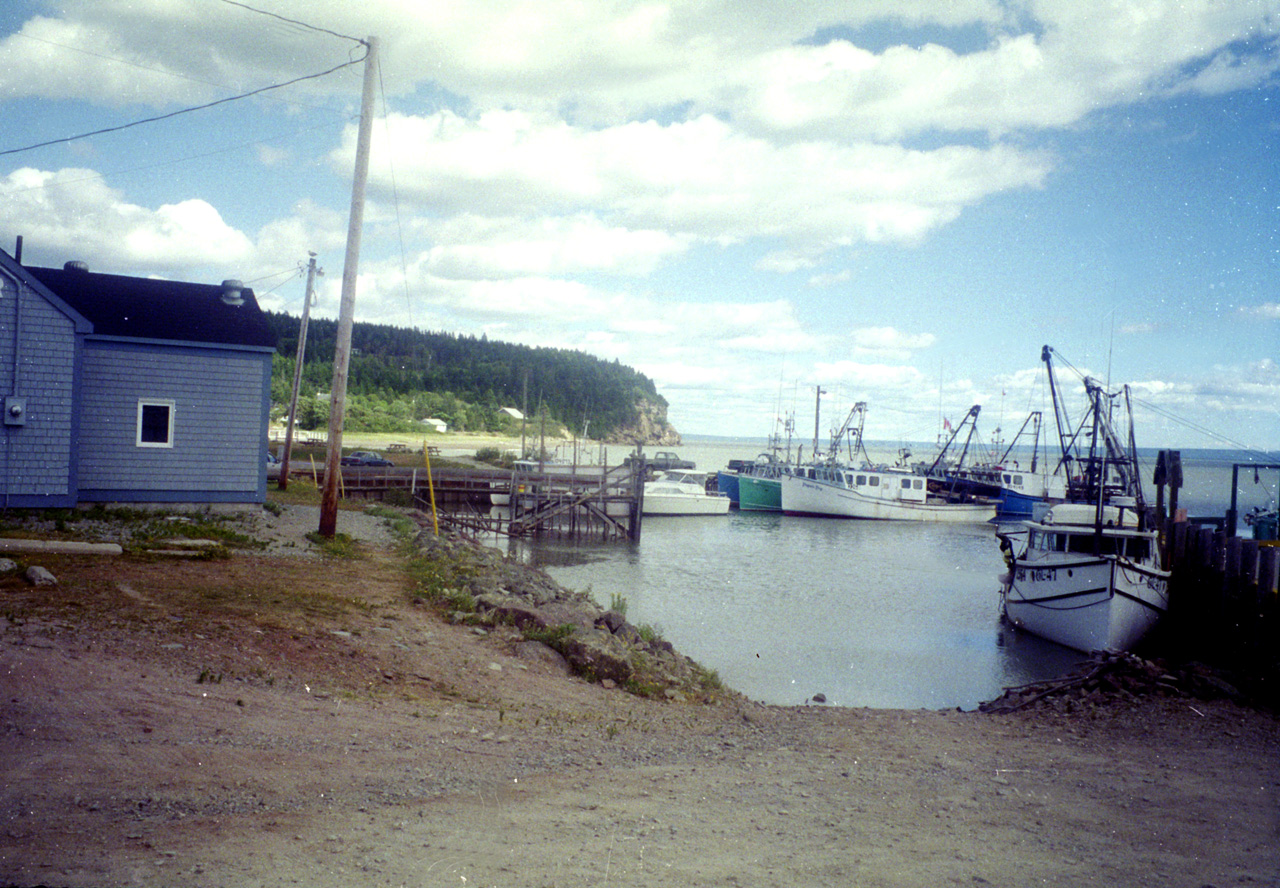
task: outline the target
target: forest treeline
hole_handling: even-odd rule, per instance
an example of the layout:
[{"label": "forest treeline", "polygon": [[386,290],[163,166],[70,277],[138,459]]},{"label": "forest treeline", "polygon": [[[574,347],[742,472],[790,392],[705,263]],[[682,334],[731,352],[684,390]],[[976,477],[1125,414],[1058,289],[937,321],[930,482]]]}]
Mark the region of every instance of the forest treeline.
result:
[{"label": "forest treeline", "polygon": [[[439,418],[457,431],[509,431],[515,421],[500,408],[513,407],[532,417],[543,411],[550,421],[580,435],[603,438],[635,424],[640,403],[658,404],[665,416],[666,403],[649,378],[627,366],[566,349],[536,348],[462,335],[356,322],[353,327],[344,427],[353,431],[394,432],[421,430],[420,419]],[[320,395],[331,390],[337,327],[336,320],[310,319],[299,400],[298,426],[315,430],[328,425],[329,406]],[[265,312],[277,340],[272,383],[273,417],[287,413],[293,382],[300,319],[281,313]]]}]

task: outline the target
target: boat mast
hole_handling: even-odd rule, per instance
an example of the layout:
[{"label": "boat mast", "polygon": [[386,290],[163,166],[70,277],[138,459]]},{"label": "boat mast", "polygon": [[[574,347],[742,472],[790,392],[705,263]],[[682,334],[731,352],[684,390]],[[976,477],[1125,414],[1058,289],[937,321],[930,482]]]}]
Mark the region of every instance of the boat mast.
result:
[{"label": "boat mast", "polygon": [[819,385],[815,387],[815,414],[813,444],[813,457],[816,462],[819,451],[820,402],[821,396],[827,392]]},{"label": "boat mast", "polygon": [[1055,422],[1058,431],[1060,442],[1060,455],[1059,467],[1067,463],[1069,450],[1068,439],[1069,423],[1065,415],[1065,409],[1061,403],[1061,399],[1057,386],[1052,361],[1053,349],[1047,345],[1043,345],[1041,358],[1046,367],[1047,375],[1054,412]]}]

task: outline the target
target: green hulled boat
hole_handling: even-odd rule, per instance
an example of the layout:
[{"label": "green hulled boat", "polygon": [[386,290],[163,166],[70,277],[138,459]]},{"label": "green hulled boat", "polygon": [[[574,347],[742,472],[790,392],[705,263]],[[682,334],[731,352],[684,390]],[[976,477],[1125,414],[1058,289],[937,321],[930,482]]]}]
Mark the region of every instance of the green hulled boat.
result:
[{"label": "green hulled boat", "polygon": [[751,475],[740,475],[738,479],[739,509],[743,511],[781,511],[781,484],[777,477],[767,477]]}]

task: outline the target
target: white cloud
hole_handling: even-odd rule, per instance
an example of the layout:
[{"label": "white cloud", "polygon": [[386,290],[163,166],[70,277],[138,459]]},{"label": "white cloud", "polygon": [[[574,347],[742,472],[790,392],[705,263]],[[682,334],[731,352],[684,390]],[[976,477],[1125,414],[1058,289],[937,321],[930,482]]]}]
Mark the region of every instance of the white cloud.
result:
[{"label": "white cloud", "polygon": [[914,352],[932,347],[936,342],[936,337],[931,333],[907,334],[890,327],[868,327],[855,330],[852,335],[855,356],[877,356],[884,359],[904,361],[909,359]]},{"label": "white cloud", "polygon": [[427,234],[438,243],[428,251],[428,265],[434,274],[452,278],[479,279],[525,275],[565,275],[583,272],[605,272],[630,275],[648,274],[659,262],[684,252],[687,241],[657,230],[635,230],[604,224],[588,212],[566,217],[504,218],[485,218],[465,212],[440,224],[427,226]]},{"label": "white cloud", "polygon": [[42,255],[74,257],[104,268],[126,268],[135,264],[156,271],[167,271],[191,265],[208,266],[213,256],[220,264],[232,266],[252,258],[253,245],[248,237],[226,224],[215,207],[203,200],[191,199],[150,209],[128,202],[92,170],[68,168],[54,172],[22,167],[0,181],[0,227],[24,233],[29,244]]},{"label": "white cloud", "polygon": [[[951,146],[925,151],[885,145],[813,143],[778,145],[739,133],[726,123],[708,116],[667,126],[648,121],[595,130],[573,127],[564,122],[513,111],[487,113],[472,122],[446,111],[425,118],[394,115],[388,122],[390,144],[381,150],[375,134],[375,154],[386,158],[371,169],[371,186],[385,194],[394,186],[400,197],[434,211],[505,217],[517,213],[566,215],[590,212],[613,225],[720,243],[767,237],[788,240],[811,258],[832,247],[857,241],[913,241],[957,217],[963,209],[999,192],[1040,186],[1051,167],[1046,155],[1006,147]],[[354,130],[349,127],[342,148],[334,153],[336,169],[349,169],[354,155]]]},{"label": "white cloud", "polygon": [[1280,319],[1280,303],[1271,302],[1262,304],[1255,306],[1247,306],[1240,309],[1241,313],[1249,316],[1267,319]]}]

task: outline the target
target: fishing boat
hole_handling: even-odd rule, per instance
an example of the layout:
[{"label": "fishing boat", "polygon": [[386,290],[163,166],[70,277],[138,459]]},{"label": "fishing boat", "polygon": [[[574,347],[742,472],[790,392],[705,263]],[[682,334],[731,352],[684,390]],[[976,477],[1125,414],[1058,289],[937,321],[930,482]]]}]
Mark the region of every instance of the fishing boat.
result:
[{"label": "fishing boat", "polygon": [[1160,568],[1157,532],[1143,528],[1141,517],[1132,507],[1109,505],[1100,510],[1089,504],[1056,504],[1038,521],[1026,522],[1026,537],[1021,550],[1014,555],[1008,535],[1001,535],[1010,568],[1003,581],[1002,598],[1005,617],[1016,627],[1079,651],[1128,650],[1150,630],[1168,608],[1168,571]]},{"label": "fishing boat", "polygon": [[780,469],[776,474],[768,475],[760,474],[740,476],[738,480],[739,502],[739,511],[782,512],[780,475],[784,472]]},{"label": "fishing boat", "polygon": [[[1037,520],[1022,522],[1022,531],[996,533],[1010,570],[1000,579],[1003,614],[1012,625],[1079,651],[1131,649],[1158,621],[1168,608],[1168,571],[1162,564],[1161,548],[1151,513],[1144,503],[1133,434],[1129,387],[1110,394],[1091,378],[1083,381],[1091,406],[1070,439],[1079,443],[1086,428],[1091,429],[1087,454],[1079,445],[1066,455],[1072,468],[1070,492],[1073,501],[1053,505]],[[1130,421],[1127,442],[1116,433],[1110,415],[1121,399]]]},{"label": "fishing boat", "polygon": [[854,469],[841,466],[814,466],[781,478],[781,501],[784,514],[850,518],[874,520],[893,520],[962,523],[984,523],[996,518],[995,500],[963,496],[952,498],[930,494],[925,476],[909,471],[890,468]]},{"label": "fishing boat", "polygon": [[729,512],[730,502],[728,497],[718,492],[714,493],[707,491],[708,481],[707,473],[685,470],[671,470],[663,473],[644,484],[642,514],[646,516],[721,515]]},{"label": "fishing boat", "polygon": [[[1040,435],[1042,416],[1041,411],[1031,411],[1007,447],[994,440],[985,459],[979,452],[984,449],[981,444],[973,448],[978,457],[970,462],[969,455],[981,406],[974,405],[967,416],[957,425],[931,465],[923,471],[931,479],[930,490],[939,494],[969,494],[973,496],[994,498],[997,502],[997,519],[1013,521],[1031,518],[1036,508],[1049,503],[1065,501],[1066,495],[1065,479],[1060,471],[1049,471],[1047,457],[1042,459]],[[1014,454],[1024,435],[1031,439],[1029,465],[1024,468]],[[948,462],[948,452],[966,425],[970,429],[956,460]],[[1025,446],[1020,454],[1026,457]]]},{"label": "fishing boat", "polygon": [[[996,501],[963,494],[947,496],[930,492],[928,478],[904,465],[871,467],[863,442],[866,402],[857,402],[833,440],[826,459],[818,463],[801,466],[779,477],[781,506],[784,514],[878,520],[894,520],[963,523],[981,523],[995,519]],[[841,439],[848,441],[849,459],[845,463],[838,458]],[[860,455],[863,459],[862,468],[850,468]]]}]

